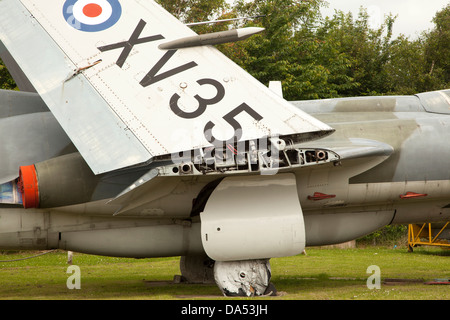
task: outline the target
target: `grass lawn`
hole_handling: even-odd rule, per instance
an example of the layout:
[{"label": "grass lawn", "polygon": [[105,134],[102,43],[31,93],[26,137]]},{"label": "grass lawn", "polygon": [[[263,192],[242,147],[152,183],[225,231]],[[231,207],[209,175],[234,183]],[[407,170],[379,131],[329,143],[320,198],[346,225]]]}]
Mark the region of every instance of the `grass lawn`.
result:
[{"label": "grass lawn", "polygon": [[[368,247],[353,249],[333,249],[307,248],[307,255],[271,259],[272,280],[278,291],[278,296],[257,298],[263,300],[450,300],[450,285],[427,285],[427,281],[450,278],[450,250],[432,247],[416,248],[412,254],[405,248]],[[32,259],[13,262],[0,262],[0,300],[108,300],[112,299],[129,300],[205,300],[226,299],[215,285],[198,285],[176,284],[172,282],[174,275],[179,274],[179,258],[137,259],[114,258],[74,253],[73,264],[80,268],[80,289],[68,289],[66,283],[72,273],[67,273],[67,253],[63,251],[56,251]],[[367,281],[371,273],[366,272],[368,267],[373,265],[379,267],[381,278],[381,289],[371,289],[367,288]],[[0,255],[0,260],[13,260],[36,254],[32,252],[19,252]],[[402,282],[394,282],[389,279],[402,279]]]}]

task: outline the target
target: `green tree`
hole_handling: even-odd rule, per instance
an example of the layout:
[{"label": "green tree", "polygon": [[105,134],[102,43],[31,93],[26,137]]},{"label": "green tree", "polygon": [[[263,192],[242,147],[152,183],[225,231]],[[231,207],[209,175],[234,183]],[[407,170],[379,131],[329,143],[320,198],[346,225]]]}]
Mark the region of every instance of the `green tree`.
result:
[{"label": "green tree", "polygon": [[219,48],[232,59],[266,85],[271,80],[282,80],[285,97],[290,100],[340,97],[349,96],[397,94],[411,94],[419,92],[442,89],[448,87],[450,74],[450,5],[437,13],[434,19],[436,26],[434,30],[417,40],[411,40],[404,36],[393,39],[392,31],[396,18],[389,14],[379,28],[370,28],[368,11],[362,7],[356,17],[338,10],[332,17],[322,18],[319,10],[325,1],[259,0],[250,2],[239,0],[232,9],[240,16],[257,15],[266,15],[263,19],[245,25],[257,24],[266,28],[266,32],[251,38],[245,42],[224,45]]},{"label": "green tree", "polygon": [[437,13],[433,19],[435,26],[435,28],[427,34],[425,34],[425,51],[428,73],[430,76],[434,76],[434,80],[439,83],[440,79],[440,86],[444,85],[448,86],[450,83],[450,2],[447,6]]},{"label": "green tree", "polygon": [[319,10],[326,2],[321,1],[260,0],[251,2],[239,1],[234,10],[249,15],[261,14],[266,16],[261,22],[267,33],[252,38],[245,43],[231,44],[224,52],[259,80],[266,84],[271,80],[281,80],[285,97],[291,100],[382,94],[390,91],[390,85],[386,81],[386,68],[389,58],[393,25],[396,19],[391,16],[386,17],[384,24],[379,29],[370,29],[369,24],[369,16],[366,9],[362,8],[356,20],[351,13],[346,14],[338,10],[333,17],[323,19]]},{"label": "green tree", "polygon": [[195,22],[208,21],[216,18],[221,15],[224,10],[228,7],[226,0],[160,0],[156,1],[167,10],[181,21],[185,23],[191,23]]},{"label": "green tree", "polygon": [[[156,0],[159,4],[165,8],[165,9],[184,23],[191,23],[209,21],[219,19],[227,19],[230,15],[229,6],[226,0]],[[208,25],[195,26],[192,29],[198,33],[203,33],[224,30],[227,26],[220,24],[212,24]]]},{"label": "green tree", "polygon": [[392,40],[392,27],[395,21],[394,17],[388,16],[382,26],[377,29],[370,29],[368,11],[362,8],[356,20],[352,14],[337,11],[333,17],[324,19],[319,12],[325,1],[259,0],[250,2],[239,0],[233,9],[239,16],[264,15],[264,18],[255,22],[267,29],[265,33],[251,38],[245,42],[223,45],[221,50],[264,84],[272,80],[280,80],[283,85],[283,92],[286,99],[291,100],[382,94],[389,92],[392,86],[387,81],[386,67],[389,62]]},{"label": "green tree", "polygon": [[[282,82],[285,99],[312,99],[327,96],[326,87],[328,72],[324,67],[315,63],[311,53],[317,45],[316,39],[312,36],[316,21],[320,16],[320,7],[324,2],[320,0],[303,1],[287,0],[258,0],[250,2],[240,0],[232,7],[238,16],[252,16],[259,15],[263,16],[260,20],[246,22],[245,26],[257,25],[266,28],[265,32],[252,37],[244,42],[229,44],[221,47],[222,51],[260,81],[266,85],[273,80],[278,80]],[[299,29],[304,29],[305,36],[301,39],[295,36]]]},{"label": "green tree", "polygon": [[444,89],[448,88],[450,83],[450,4],[442,10],[436,13],[434,19],[435,27],[429,32],[423,32],[421,36],[415,40],[410,40],[403,35],[392,41],[389,54],[389,62],[386,66],[387,81],[391,84],[390,94],[412,94],[420,92]]},{"label": "green tree", "polygon": [[4,89],[11,90],[16,89],[16,85],[15,82],[10,74],[6,68],[2,60],[0,58],[0,89]]},{"label": "green tree", "polygon": [[[338,96],[374,95],[387,92],[389,88],[389,84],[385,82],[386,76],[386,72],[385,67],[389,60],[392,32],[392,27],[395,21],[395,17],[390,16],[386,17],[385,22],[377,29],[370,28],[369,23],[369,17],[366,9],[361,8],[358,17],[355,19],[351,13],[345,13],[337,10],[332,18],[325,19],[317,31],[317,37],[327,44],[327,52],[324,53],[331,65],[336,64],[333,60],[332,55],[336,57],[341,57],[342,62],[340,68],[334,70],[334,73],[339,72],[341,80],[346,80],[346,85],[338,88]],[[327,61],[322,60],[321,63],[327,64]]]},{"label": "green tree", "polygon": [[424,54],[424,45],[421,39],[411,41],[403,35],[402,35],[392,42],[390,56],[390,60],[385,67],[385,72],[387,76],[386,80],[390,85],[389,93],[394,94],[414,94],[418,91],[426,91],[425,87],[428,82],[425,78],[423,73],[425,63]]}]

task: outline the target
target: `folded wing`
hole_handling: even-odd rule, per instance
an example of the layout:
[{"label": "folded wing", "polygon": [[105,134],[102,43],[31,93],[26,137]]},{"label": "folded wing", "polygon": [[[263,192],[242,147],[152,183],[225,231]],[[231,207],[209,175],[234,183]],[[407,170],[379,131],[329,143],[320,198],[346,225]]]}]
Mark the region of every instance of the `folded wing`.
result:
[{"label": "folded wing", "polygon": [[306,141],[330,134],[333,129],[296,108],[272,92],[211,46],[200,46],[178,49],[160,49],[159,45],[196,34],[152,1],[84,0],[49,1],[33,0],[2,0],[0,4],[0,39],[47,105],[94,172],[98,174],[151,161],[154,157],[224,143],[248,140],[268,136],[288,136],[296,142]]}]

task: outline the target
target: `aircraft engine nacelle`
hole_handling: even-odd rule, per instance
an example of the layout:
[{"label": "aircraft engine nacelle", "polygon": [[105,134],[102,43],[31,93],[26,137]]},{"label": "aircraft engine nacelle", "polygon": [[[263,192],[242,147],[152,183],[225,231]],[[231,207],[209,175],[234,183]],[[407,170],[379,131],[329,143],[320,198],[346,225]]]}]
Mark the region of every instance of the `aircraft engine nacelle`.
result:
[{"label": "aircraft engine nacelle", "polygon": [[55,158],[42,162],[27,166],[20,167],[17,185],[18,189],[22,196],[22,201],[24,208],[50,208],[76,204],[90,201],[95,187],[99,179],[94,175],[79,153],[74,153]]}]

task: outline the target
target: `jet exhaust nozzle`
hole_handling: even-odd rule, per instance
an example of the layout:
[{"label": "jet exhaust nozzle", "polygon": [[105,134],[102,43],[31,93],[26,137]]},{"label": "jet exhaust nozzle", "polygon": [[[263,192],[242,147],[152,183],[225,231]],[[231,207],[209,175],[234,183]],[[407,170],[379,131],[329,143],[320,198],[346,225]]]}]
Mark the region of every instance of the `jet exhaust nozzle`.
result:
[{"label": "jet exhaust nozzle", "polygon": [[79,153],[74,153],[55,158],[31,165],[21,166],[19,170],[19,178],[16,180],[17,190],[21,197],[21,202],[24,208],[49,208],[65,206],[87,202],[92,199],[93,190],[98,182],[98,178],[90,169]]},{"label": "jet exhaust nozzle", "polygon": [[19,191],[22,196],[22,201],[24,208],[39,208],[39,192],[38,183],[35,165],[21,166],[19,170],[19,177],[17,185]]}]

